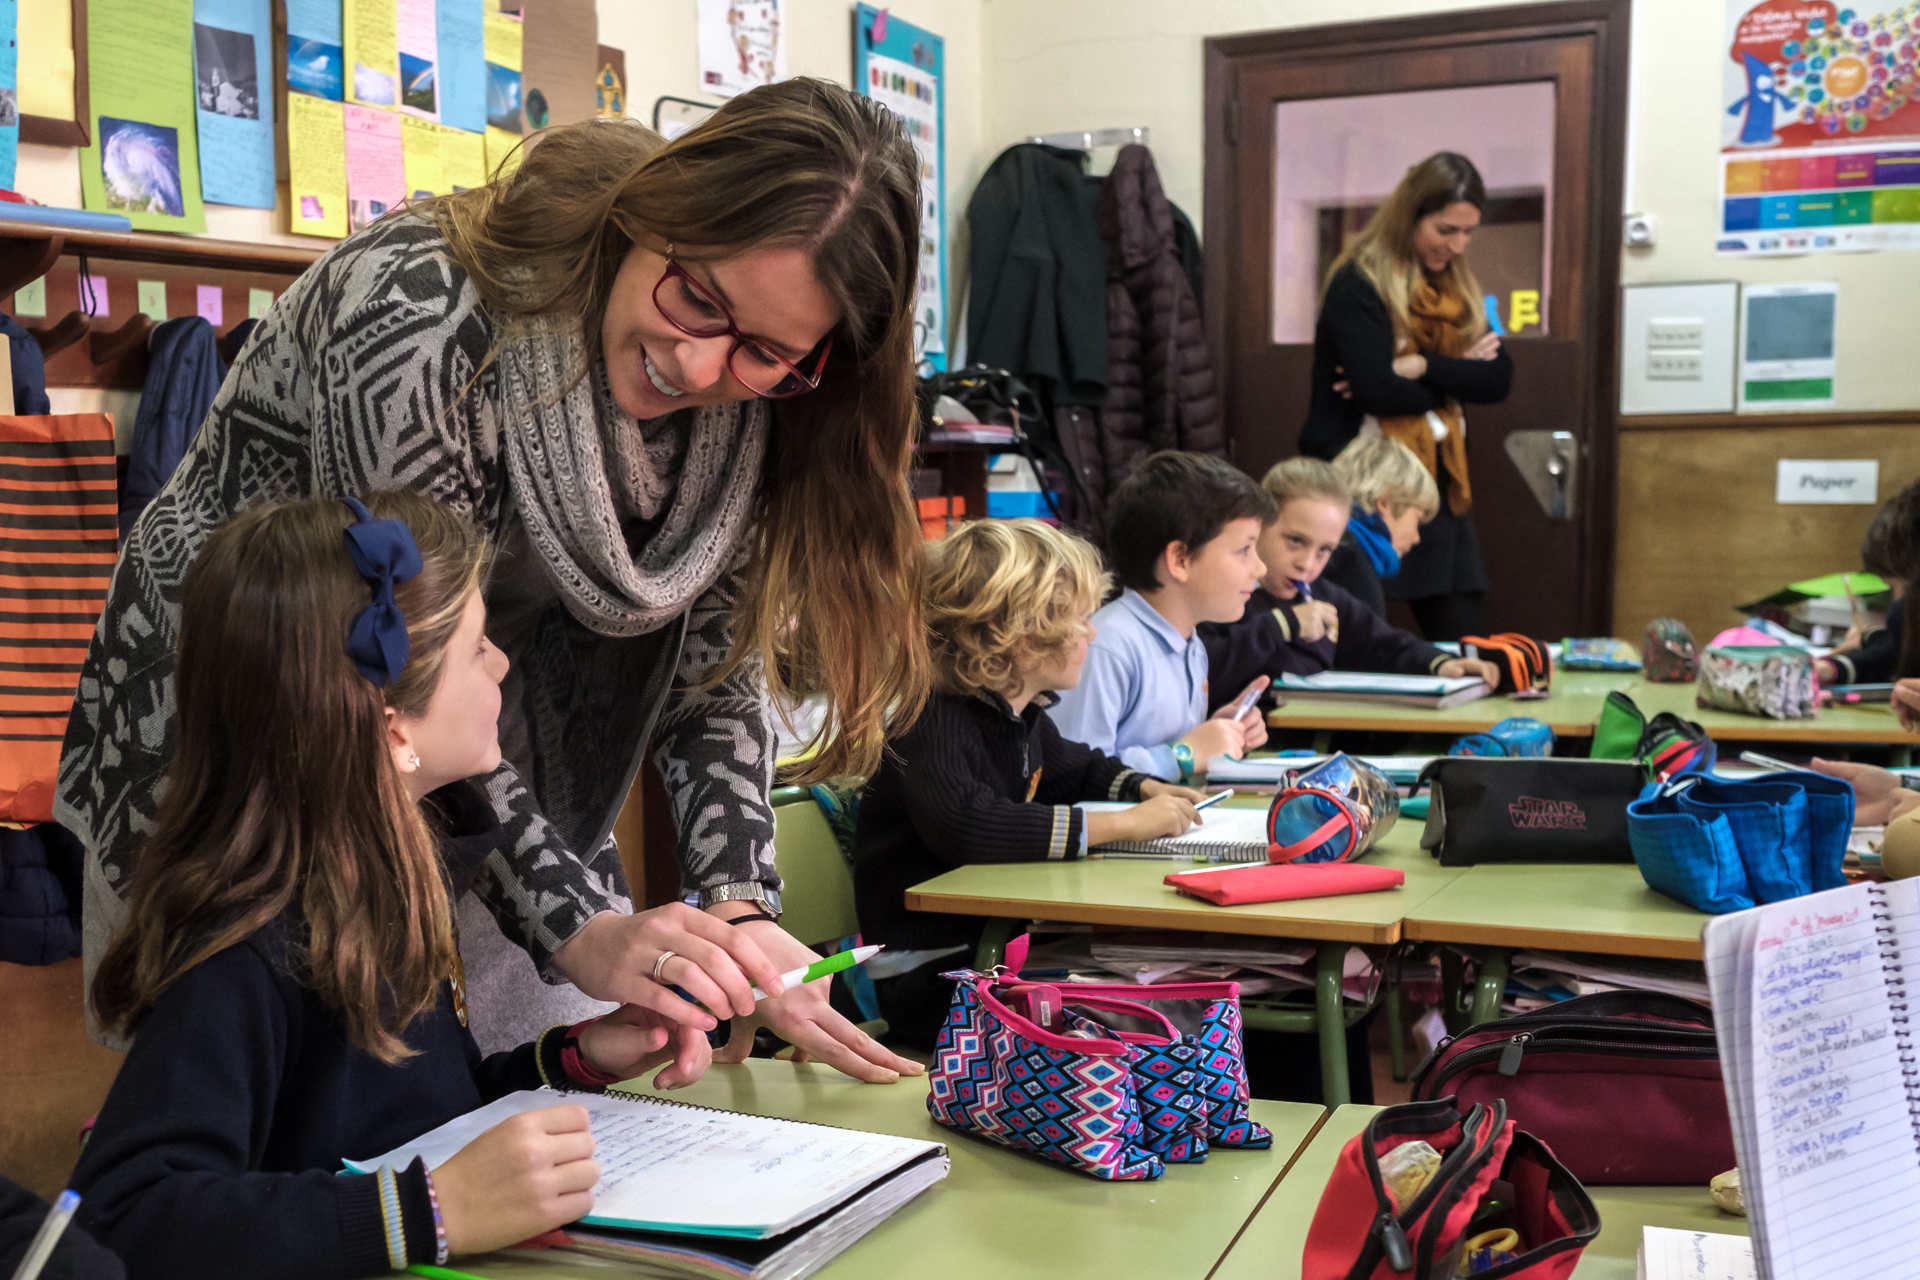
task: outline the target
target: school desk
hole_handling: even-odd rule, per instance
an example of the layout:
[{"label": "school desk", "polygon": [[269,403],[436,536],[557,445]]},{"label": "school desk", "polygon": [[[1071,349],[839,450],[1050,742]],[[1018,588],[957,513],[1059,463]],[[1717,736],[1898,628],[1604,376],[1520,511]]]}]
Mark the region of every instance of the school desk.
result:
[{"label": "school desk", "polygon": [[1694,683],[1654,683],[1639,679],[1626,692],[1649,719],[1664,710],[1700,724],[1712,739],[1724,743],[1764,741],[1809,744],[1886,744],[1904,753],[1920,739],[1903,729],[1888,704],[1860,704],[1824,707],[1812,718],[1785,720],[1697,707]]},{"label": "school desk", "polygon": [[[1291,1280],[1300,1276],[1305,1242],[1315,1210],[1342,1149],[1382,1108],[1344,1105],[1330,1115],[1249,1222],[1210,1280]],[[1747,1219],[1721,1212],[1711,1201],[1705,1187],[1606,1187],[1587,1187],[1601,1218],[1601,1232],[1586,1248],[1573,1274],[1574,1280],[1631,1280],[1635,1273],[1635,1259],[1644,1226],[1748,1235]]]},{"label": "school desk", "polygon": [[906,891],[906,906],[912,910],[984,916],[997,921],[988,938],[1004,940],[1016,922],[1034,918],[1138,928],[1185,930],[1306,940],[1319,943],[1314,1011],[1262,1008],[1258,996],[1245,1003],[1246,1025],[1263,1029],[1317,1033],[1327,1100],[1335,1105],[1346,1101],[1347,1059],[1344,1026],[1364,1013],[1343,1008],[1340,978],[1346,950],[1352,944],[1385,945],[1400,941],[1402,917],[1466,871],[1441,867],[1418,844],[1421,823],[1402,819],[1364,861],[1402,869],[1407,879],[1401,888],[1374,893],[1222,908],[1182,895],[1163,883],[1165,875],[1193,864],[1155,860],[1106,859],[964,866]]},{"label": "school desk", "polygon": [[1703,956],[1700,934],[1709,916],[1648,887],[1637,866],[1630,863],[1607,864],[1512,864],[1475,866],[1437,892],[1410,907],[1402,926],[1403,938],[1472,948],[1480,962],[1470,1022],[1497,1019],[1512,951],[1521,948],[1696,960]]},{"label": "school desk", "polygon": [[1627,689],[1637,680],[1637,673],[1555,672],[1552,694],[1547,699],[1519,700],[1509,697],[1488,697],[1450,708],[1434,710],[1401,706],[1374,705],[1362,702],[1291,701],[1269,712],[1267,719],[1271,728],[1358,731],[1404,732],[1453,736],[1490,730],[1499,720],[1522,715],[1546,722],[1558,737],[1590,738],[1608,692]]},{"label": "school desk", "polygon": [[[1275,1134],[1272,1148],[1262,1151],[1216,1149],[1200,1164],[1172,1165],[1154,1182],[1108,1183],[942,1128],[926,1112],[927,1078],[910,1076],[892,1085],[864,1085],[822,1065],[753,1060],[736,1066],[715,1065],[697,1084],[662,1096],[699,1105],[945,1142],[951,1151],[950,1175],[887,1220],[818,1273],[825,1280],[940,1280],[1098,1275],[1203,1279],[1326,1112],[1317,1105],[1256,1100],[1252,1116]],[[598,1273],[516,1252],[459,1260],[455,1268],[493,1280],[575,1280]]]}]

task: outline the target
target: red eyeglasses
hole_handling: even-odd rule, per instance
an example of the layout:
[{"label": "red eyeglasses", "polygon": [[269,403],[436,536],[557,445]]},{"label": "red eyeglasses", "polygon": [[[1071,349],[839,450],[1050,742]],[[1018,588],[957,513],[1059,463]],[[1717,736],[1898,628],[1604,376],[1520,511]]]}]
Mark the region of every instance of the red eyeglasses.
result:
[{"label": "red eyeglasses", "polygon": [[699,338],[731,336],[734,341],[726,362],[733,376],[756,395],[768,398],[789,398],[817,389],[832,344],[830,337],[820,344],[817,357],[809,355],[813,370],[810,375],[759,339],[739,331],[725,305],[669,257],[665,271],[653,292],[654,302],[666,319],[685,334]]}]

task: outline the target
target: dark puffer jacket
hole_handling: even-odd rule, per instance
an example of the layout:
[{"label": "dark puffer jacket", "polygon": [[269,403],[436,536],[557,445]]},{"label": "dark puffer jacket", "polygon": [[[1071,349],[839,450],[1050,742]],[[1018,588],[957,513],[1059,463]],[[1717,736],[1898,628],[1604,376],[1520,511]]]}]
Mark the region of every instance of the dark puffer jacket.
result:
[{"label": "dark puffer jacket", "polygon": [[1179,449],[1225,456],[1225,433],[1199,307],[1179,254],[1172,207],[1165,195],[1150,152],[1141,145],[1123,147],[1099,194],[1098,209],[1107,262],[1108,390],[1101,412],[1101,443],[1109,489],[1124,479],[1134,455],[1144,451]]}]

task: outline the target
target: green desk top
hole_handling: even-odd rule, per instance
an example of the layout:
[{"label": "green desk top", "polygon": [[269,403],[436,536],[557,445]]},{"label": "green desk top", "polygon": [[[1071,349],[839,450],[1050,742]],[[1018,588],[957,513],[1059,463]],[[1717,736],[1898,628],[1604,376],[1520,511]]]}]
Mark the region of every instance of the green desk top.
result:
[{"label": "green desk top", "polygon": [[1546,722],[1561,737],[1590,737],[1608,691],[1628,689],[1638,678],[1635,673],[1555,672],[1552,697],[1541,700],[1518,700],[1508,697],[1492,697],[1441,710],[1356,703],[1293,701],[1268,713],[1268,725],[1278,728],[1389,731],[1440,734],[1483,732],[1507,717],[1526,716]]},{"label": "green desk top", "polygon": [[1811,719],[1782,720],[1697,707],[1694,684],[1658,684],[1639,679],[1626,692],[1650,719],[1661,711],[1669,711],[1700,724],[1712,738],[1724,742],[1757,741],[1809,743],[1863,743],[1914,745],[1918,739],[1903,729],[1887,704],[1874,704],[1823,708]]},{"label": "green desk top", "polygon": [[[1381,1108],[1345,1105],[1330,1115],[1252,1219],[1210,1280],[1288,1280],[1299,1277],[1306,1236],[1322,1193],[1342,1149]],[[1644,1225],[1746,1235],[1748,1220],[1724,1213],[1714,1206],[1704,1187],[1588,1187],[1602,1221],[1601,1232],[1585,1251],[1573,1275],[1576,1280],[1631,1280]]]},{"label": "green desk top", "polygon": [[1464,868],[1441,868],[1418,844],[1421,823],[1402,818],[1363,862],[1401,868],[1407,880],[1398,890],[1223,908],[1180,894],[1162,882],[1167,874],[1194,866],[1175,861],[1104,859],[962,867],[907,890],[906,905],[913,910],[983,916],[1029,918],[1385,945],[1399,940],[1401,919],[1468,871]]},{"label": "green desk top", "polygon": [[1700,932],[1710,917],[1649,888],[1633,864],[1517,864],[1477,866],[1407,911],[1402,936],[1414,940],[1688,959],[1701,959]]},{"label": "green desk top", "polygon": [[[891,1086],[863,1085],[824,1066],[753,1060],[737,1066],[715,1065],[699,1083],[666,1096],[696,1104],[946,1142],[953,1158],[949,1177],[892,1216],[819,1273],[827,1280],[947,1280],[1101,1274],[1202,1280],[1325,1113],[1318,1105],[1255,1101],[1252,1115],[1275,1133],[1273,1147],[1265,1152],[1216,1149],[1202,1165],[1171,1165],[1159,1181],[1109,1184],[939,1127],[926,1115],[926,1078],[906,1078]],[[528,1253],[455,1260],[455,1268],[493,1280],[579,1280],[582,1270]]]}]

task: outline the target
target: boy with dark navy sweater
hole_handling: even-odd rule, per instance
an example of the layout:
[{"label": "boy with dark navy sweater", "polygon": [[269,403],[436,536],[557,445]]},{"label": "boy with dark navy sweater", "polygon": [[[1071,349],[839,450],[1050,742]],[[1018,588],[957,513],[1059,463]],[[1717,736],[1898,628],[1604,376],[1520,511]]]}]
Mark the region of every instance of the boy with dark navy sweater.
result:
[{"label": "boy with dark navy sweater", "polygon": [[[1088,621],[1107,585],[1097,554],[1085,542],[1035,520],[972,522],[936,546],[927,589],[927,611],[937,694],[914,725],[899,737],[861,801],[854,847],[855,888],[863,938],[890,948],[868,966],[894,1039],[930,1049],[952,994],[940,971],[968,965],[985,923],[977,918],[908,912],[904,891],[961,864],[1075,859],[1101,843],[1176,835],[1201,819],[1193,806],[1201,793],[1147,777],[1101,751],[1063,738],[1046,713],[1054,692],[1077,684],[1093,631]],[[1140,801],[1123,811],[1088,812],[1077,801]]]}]

